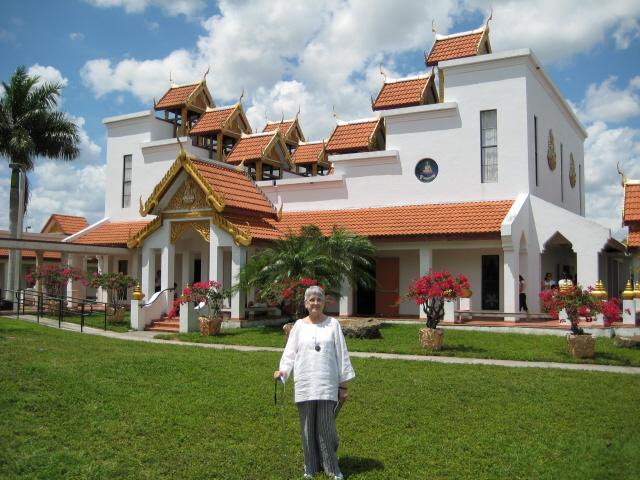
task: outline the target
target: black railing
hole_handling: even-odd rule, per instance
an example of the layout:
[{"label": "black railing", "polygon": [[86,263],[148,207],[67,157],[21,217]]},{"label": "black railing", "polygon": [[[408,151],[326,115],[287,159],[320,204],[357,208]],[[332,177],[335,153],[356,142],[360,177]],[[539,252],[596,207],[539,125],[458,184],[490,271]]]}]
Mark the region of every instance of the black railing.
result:
[{"label": "black railing", "polygon": [[[36,315],[36,322],[40,323],[40,317],[53,317],[57,319],[60,327],[66,316],[80,316],[80,327],[83,332],[86,317],[104,316],[104,330],[107,331],[107,316],[115,315],[118,310],[119,305],[113,303],[99,302],[82,298],[44,293],[29,289],[21,289],[16,291],[7,289],[0,290],[0,298],[7,298],[2,305],[3,309],[7,310],[7,303],[11,305],[11,310],[16,312],[17,318],[25,314]],[[17,309],[12,306],[17,303]]]}]

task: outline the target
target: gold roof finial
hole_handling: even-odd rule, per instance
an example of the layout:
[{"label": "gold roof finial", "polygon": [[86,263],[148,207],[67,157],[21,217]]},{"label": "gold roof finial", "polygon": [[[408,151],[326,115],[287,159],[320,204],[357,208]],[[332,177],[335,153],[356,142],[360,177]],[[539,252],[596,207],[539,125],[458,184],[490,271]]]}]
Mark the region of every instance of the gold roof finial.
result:
[{"label": "gold roof finial", "polygon": [[380,72],[383,76],[384,77],[384,81],[385,83],[387,79],[387,75],[382,68],[381,62],[380,64]]},{"label": "gold roof finial", "polygon": [[283,110],[280,124],[282,124],[284,121],[284,112]]},{"label": "gold roof finial", "polygon": [[241,86],[242,90],[241,94],[237,103],[240,104],[242,99],[243,98],[245,93],[244,88],[245,87]]},{"label": "gold roof finial", "polygon": [[172,87],[176,85],[175,84],[172,78],[172,72],[170,71],[169,79]]},{"label": "gold roof finial", "polygon": [[210,70],[210,66],[208,63],[208,66],[207,70],[204,75],[201,81],[202,82],[204,82],[206,77],[208,74]]},{"label": "gold roof finial", "polygon": [[621,181],[621,185],[624,187],[628,180],[624,173],[621,170],[619,166],[619,161],[617,164],[617,169],[618,173],[622,176]]},{"label": "gold roof finial", "polygon": [[240,163],[235,167],[237,171],[244,172],[244,165],[246,158],[246,156],[245,156]]},{"label": "gold roof finial", "polygon": [[486,21],[485,25],[485,29],[487,30],[489,29],[488,25],[490,20],[492,20],[492,7],[490,7],[490,16]]},{"label": "gold roof finial", "polygon": [[438,33],[436,29],[435,30],[434,21],[436,20],[432,19],[432,32],[434,32],[437,36],[438,34]]},{"label": "gold roof finial", "polygon": [[335,110],[335,103],[332,108],[333,112],[334,117],[335,116],[338,121],[340,120],[338,115]]},{"label": "gold roof finial", "polygon": [[301,107],[299,104],[299,108],[297,113],[296,114],[295,118],[297,119],[299,115],[301,112]]},{"label": "gold roof finial", "polygon": [[372,95],[370,92],[370,99],[372,108],[373,110],[374,104],[375,103]]},{"label": "gold roof finial", "polygon": [[268,123],[270,122],[268,115],[268,113],[266,109],[265,110],[265,117]]}]

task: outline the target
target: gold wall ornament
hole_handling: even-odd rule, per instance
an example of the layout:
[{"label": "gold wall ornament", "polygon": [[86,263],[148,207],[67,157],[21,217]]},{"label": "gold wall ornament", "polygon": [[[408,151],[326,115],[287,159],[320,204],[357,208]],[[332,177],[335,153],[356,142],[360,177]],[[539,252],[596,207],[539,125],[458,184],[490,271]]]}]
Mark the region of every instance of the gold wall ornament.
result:
[{"label": "gold wall ornament", "polygon": [[193,179],[190,175],[179,187],[164,209],[165,210],[184,210],[207,209],[211,208],[206,201],[206,196],[202,190]]},{"label": "gold wall ornament", "polygon": [[635,283],[634,292],[635,298],[640,298],[640,282],[636,281]]},{"label": "gold wall ornament", "polygon": [[625,289],[622,293],[622,296],[623,300],[632,300],[635,298],[635,294],[633,290],[633,285],[632,287],[631,281],[628,281],[625,287]]},{"label": "gold wall ornament", "polygon": [[571,152],[570,157],[570,161],[569,176],[570,186],[575,189],[576,181],[576,172],[575,161],[572,153]]},{"label": "gold wall ornament", "polygon": [[241,244],[247,246],[251,244],[252,238],[250,231],[243,231],[234,224],[230,222],[224,218],[220,215],[214,212],[211,217],[211,222],[218,227],[232,236],[235,244],[240,245]]},{"label": "gold wall ornament", "polygon": [[555,170],[556,166],[556,155],[554,138],[552,129],[549,130],[548,150],[547,157],[550,170]]},{"label": "gold wall ornament", "polygon": [[190,228],[194,228],[202,237],[205,241],[210,242],[210,220],[192,220],[190,221],[179,221],[171,222],[170,242],[173,244],[177,243],[180,237]]}]

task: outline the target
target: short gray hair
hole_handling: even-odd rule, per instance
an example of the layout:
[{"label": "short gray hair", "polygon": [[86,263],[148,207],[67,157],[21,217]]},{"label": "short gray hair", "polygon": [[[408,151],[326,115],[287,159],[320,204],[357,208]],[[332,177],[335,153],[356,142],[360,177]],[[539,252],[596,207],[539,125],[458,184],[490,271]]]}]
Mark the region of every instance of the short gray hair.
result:
[{"label": "short gray hair", "polygon": [[325,290],[318,286],[312,286],[307,289],[306,289],[304,297],[305,302],[308,301],[311,296],[315,294],[316,295],[320,296],[322,301],[324,302],[325,300]]}]

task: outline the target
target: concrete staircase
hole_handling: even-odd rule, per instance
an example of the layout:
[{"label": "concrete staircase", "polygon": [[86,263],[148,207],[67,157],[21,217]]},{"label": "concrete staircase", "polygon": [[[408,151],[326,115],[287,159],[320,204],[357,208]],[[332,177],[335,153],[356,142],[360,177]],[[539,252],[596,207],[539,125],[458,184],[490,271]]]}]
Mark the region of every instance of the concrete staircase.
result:
[{"label": "concrete staircase", "polygon": [[179,333],[179,317],[165,317],[165,318],[154,320],[152,320],[151,324],[145,327],[145,331],[151,331],[165,333]]}]

